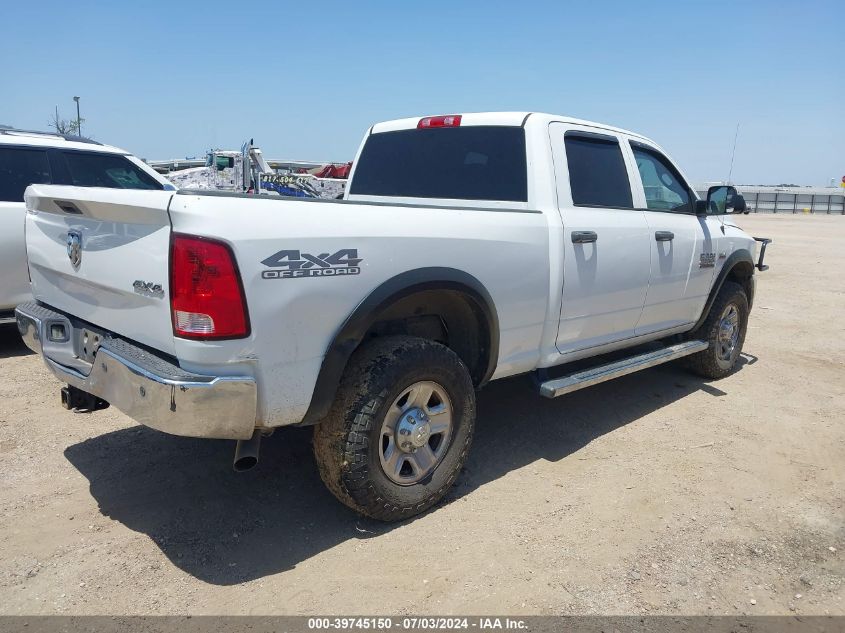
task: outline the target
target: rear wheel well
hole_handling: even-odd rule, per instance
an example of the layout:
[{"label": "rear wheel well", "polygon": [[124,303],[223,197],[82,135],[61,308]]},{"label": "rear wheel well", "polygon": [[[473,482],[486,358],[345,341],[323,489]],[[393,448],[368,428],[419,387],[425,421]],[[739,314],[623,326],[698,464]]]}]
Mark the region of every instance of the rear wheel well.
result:
[{"label": "rear wheel well", "polygon": [[385,281],[370,293],[347,319],[328,347],[319,372],[309,406],[300,424],[305,425],[318,423],[328,414],[349,359],[359,346],[380,336],[403,334],[440,342],[455,352],[468,368],[475,387],[483,386],[493,374],[498,357],[499,333],[498,317],[494,302],[484,286],[475,277],[457,269],[437,267],[408,270]]},{"label": "rear wheel well", "polygon": [[361,345],[377,337],[392,335],[408,335],[435,341],[452,349],[467,366],[474,384],[479,387],[488,377],[492,348],[492,331],[482,307],[476,298],[469,293],[453,289],[426,289],[401,297],[385,306],[375,317],[361,341]]}]

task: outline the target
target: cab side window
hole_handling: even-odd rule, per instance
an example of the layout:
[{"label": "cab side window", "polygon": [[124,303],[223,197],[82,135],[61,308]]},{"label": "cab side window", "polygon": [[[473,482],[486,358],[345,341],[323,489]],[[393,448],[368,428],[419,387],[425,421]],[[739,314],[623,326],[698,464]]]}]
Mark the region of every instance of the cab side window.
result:
[{"label": "cab side window", "polygon": [[649,210],[666,211],[682,213],[688,213],[692,211],[692,202],[689,189],[667,159],[651,149],[632,143],[632,148],[645,193],[646,205]]},{"label": "cab side window", "polygon": [[622,208],[633,208],[631,187],[618,139],[613,136],[576,131],[566,132],[564,140],[568,166],[571,191],[573,203],[579,206]]}]

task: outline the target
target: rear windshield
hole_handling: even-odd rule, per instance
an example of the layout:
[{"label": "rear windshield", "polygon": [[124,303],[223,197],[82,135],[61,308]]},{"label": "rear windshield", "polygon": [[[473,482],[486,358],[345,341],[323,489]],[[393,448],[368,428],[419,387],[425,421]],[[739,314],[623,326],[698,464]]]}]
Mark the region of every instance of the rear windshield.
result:
[{"label": "rear windshield", "polygon": [[380,196],[525,202],[527,198],[527,176],[525,135],[522,127],[484,126],[407,130],[370,134],[358,161],[350,187],[350,194]]},{"label": "rear windshield", "polygon": [[101,153],[69,152],[61,152],[69,173],[71,184],[78,186],[129,189],[140,189],[163,190],[163,185],[130,161],[124,155]]}]

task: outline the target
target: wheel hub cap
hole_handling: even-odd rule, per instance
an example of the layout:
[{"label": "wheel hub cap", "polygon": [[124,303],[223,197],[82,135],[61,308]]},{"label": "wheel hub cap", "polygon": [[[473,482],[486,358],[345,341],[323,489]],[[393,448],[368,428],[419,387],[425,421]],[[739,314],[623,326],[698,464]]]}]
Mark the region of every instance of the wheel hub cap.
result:
[{"label": "wheel hub cap", "polygon": [[720,320],[719,327],[718,341],[719,345],[719,357],[723,360],[729,360],[732,356],[737,345],[740,331],[739,312],[735,305],[731,304],[726,307]]},{"label": "wheel hub cap", "polygon": [[431,427],[428,422],[428,418],[422,410],[418,408],[414,408],[404,413],[396,427],[395,438],[395,442],[402,451],[407,453],[413,452],[427,443],[431,433]]},{"label": "wheel hub cap", "polygon": [[412,485],[421,481],[433,473],[446,454],[450,443],[453,426],[453,412],[451,402],[445,388],[432,381],[421,381],[411,385],[402,391],[387,411],[381,429],[379,458],[383,471],[390,480],[400,485]]}]

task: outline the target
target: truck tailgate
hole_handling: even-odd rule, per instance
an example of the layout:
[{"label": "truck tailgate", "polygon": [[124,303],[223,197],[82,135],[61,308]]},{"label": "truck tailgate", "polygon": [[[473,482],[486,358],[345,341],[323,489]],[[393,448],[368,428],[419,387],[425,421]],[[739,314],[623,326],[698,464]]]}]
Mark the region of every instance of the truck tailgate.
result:
[{"label": "truck tailgate", "polygon": [[104,329],[170,354],[174,349],[169,300],[169,249],[171,228],[168,207],[173,192],[93,188],[47,185],[31,185],[25,195],[27,209],[26,230],[27,253],[34,297],[38,301]]}]

